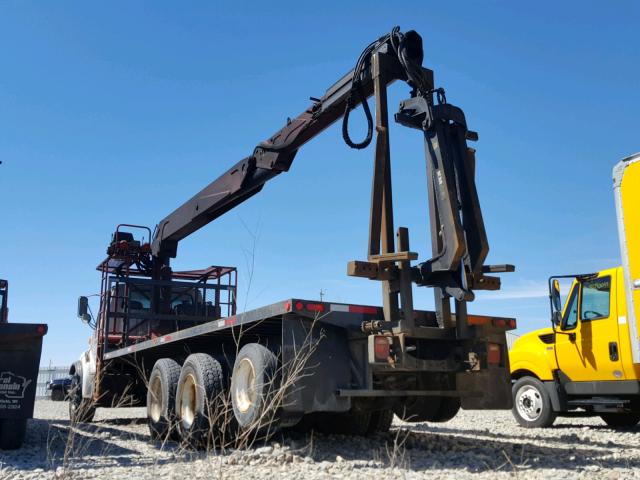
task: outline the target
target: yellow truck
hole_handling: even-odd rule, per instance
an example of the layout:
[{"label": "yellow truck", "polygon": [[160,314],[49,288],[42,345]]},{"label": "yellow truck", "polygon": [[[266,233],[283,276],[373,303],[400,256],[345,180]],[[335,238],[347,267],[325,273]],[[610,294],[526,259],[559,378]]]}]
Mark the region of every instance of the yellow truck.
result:
[{"label": "yellow truck", "polygon": [[[622,160],[613,168],[613,182],[622,265],[590,274],[553,276],[549,280],[552,326],[523,335],[513,345],[509,353],[513,400],[513,415],[521,426],[530,428],[551,426],[557,416],[599,416],[611,427],[632,427],[640,422],[640,343],[638,323],[640,315],[640,152]],[[560,279],[571,279],[571,286],[563,306],[560,294]]]}]

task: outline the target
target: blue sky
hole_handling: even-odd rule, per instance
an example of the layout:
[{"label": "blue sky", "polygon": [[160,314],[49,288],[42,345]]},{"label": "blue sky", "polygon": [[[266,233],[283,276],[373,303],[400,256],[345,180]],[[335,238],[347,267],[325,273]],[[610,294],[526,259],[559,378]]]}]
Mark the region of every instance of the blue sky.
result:
[{"label": "blue sky", "polygon": [[[490,263],[516,263],[518,272],[504,276],[502,293],[482,293],[470,311],[517,317],[520,332],[548,325],[545,285],[549,274],[596,270],[619,263],[610,170],[619,159],[640,149],[637,135],[640,67],[637,30],[640,8],[636,2],[405,2],[282,2],[180,2],[0,2],[0,198],[2,225],[0,240],[0,276],[11,281],[10,319],[15,322],[45,322],[50,325],[41,363],[68,364],[85,348],[90,331],[75,318],[76,296],[99,291],[98,265],[115,225],[122,222],[152,225],[241,158],[308,105],[308,96],[318,96],[352,67],[363,47],[395,25],[419,31],[425,44],[425,65],[435,70],[436,84],[446,89],[448,100],[465,110],[470,127],[481,134],[477,147],[477,182],[491,246]],[[187,269],[216,264],[239,266],[240,304],[252,308],[293,296],[317,298],[321,288],[330,300],[379,304],[379,284],[345,276],[347,261],[366,257],[372,149],[356,153],[343,144],[338,124],[300,150],[291,171],[270,182],[262,193],[181,243],[174,268]],[[396,225],[410,228],[412,249],[424,260],[430,252],[422,143],[419,132],[394,126],[391,135]],[[390,89],[390,110],[409,92],[399,83]],[[418,307],[431,307],[432,291],[421,289],[414,293]],[[352,115],[355,138],[362,132],[361,111]]]}]

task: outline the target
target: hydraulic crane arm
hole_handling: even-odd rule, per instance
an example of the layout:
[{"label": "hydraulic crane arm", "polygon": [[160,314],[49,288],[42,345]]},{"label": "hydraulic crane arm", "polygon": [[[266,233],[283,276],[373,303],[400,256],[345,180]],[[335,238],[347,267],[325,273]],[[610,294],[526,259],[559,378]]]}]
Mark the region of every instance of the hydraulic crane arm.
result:
[{"label": "hydraulic crane arm", "polygon": [[[266,182],[282,172],[289,170],[299,148],[319,134],[374,93],[371,64],[366,59],[326,91],[322,98],[313,100],[312,105],[294,119],[289,119],[286,125],[264,142],[256,146],[252,155],[243,159],[157,224],[152,245],[153,255],[165,261],[176,256],[178,242],[259,192]],[[394,38],[399,32],[395,31],[383,37],[369,46],[369,54],[376,53],[384,54],[389,60],[386,64],[388,83],[398,80],[410,81],[406,66],[415,71],[409,73],[420,77],[423,83],[432,84],[432,74],[430,70],[421,67],[423,55],[421,36],[412,31],[402,34],[400,38]]]},{"label": "hydraulic crane arm", "polygon": [[[454,322],[450,304],[451,297],[455,300],[455,321],[458,337],[468,337],[466,303],[474,299],[473,289],[500,289],[500,280],[483,273],[513,271],[511,265],[491,266],[484,265],[489,248],[475,183],[475,150],[467,147],[467,140],[477,141],[477,134],[468,130],[463,110],[446,102],[443,89],[434,89],[433,72],[423,66],[422,38],[414,30],[402,34],[398,27],[372,43],[363,51],[354,69],[327,90],[321,99],[312,98],[311,106],[264,142],[257,145],[250,156],[242,160],[156,225],[152,246],[154,277],[161,278],[169,272],[169,260],[177,255],[178,242],[260,191],[267,181],[289,169],[299,149],[337,120],[343,117],[343,138],[351,148],[365,148],[373,138],[373,120],[366,99],[375,94],[375,153],[367,261],[349,262],[348,274],[382,281],[384,322],[397,325],[401,332],[416,332],[412,295],[412,284],[434,287],[437,319],[441,326],[451,326]],[[408,229],[400,228],[397,233],[397,251],[394,238],[387,100],[387,86],[396,80],[404,80],[411,88],[411,96],[401,103],[395,119],[398,124],[420,130],[424,134],[432,252],[432,258],[415,266],[410,264],[418,255],[409,251]],[[356,144],[348,137],[349,112],[359,104],[363,105],[368,123],[368,133],[365,141]],[[383,328],[377,324],[366,328]]]}]

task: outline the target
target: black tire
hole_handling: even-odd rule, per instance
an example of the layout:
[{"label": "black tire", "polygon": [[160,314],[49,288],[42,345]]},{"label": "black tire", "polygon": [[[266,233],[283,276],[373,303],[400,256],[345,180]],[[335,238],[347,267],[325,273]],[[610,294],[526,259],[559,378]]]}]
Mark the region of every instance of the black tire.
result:
[{"label": "black tire", "polygon": [[315,429],[324,434],[339,434],[346,435],[365,436],[369,434],[372,423],[372,412],[358,412],[351,411],[342,413],[319,413],[315,420]]},{"label": "black tire", "polygon": [[512,411],[513,415],[520,426],[527,428],[545,428],[551,426],[558,415],[553,410],[550,397],[541,381],[534,377],[526,376],[517,380],[512,387],[513,406]]},{"label": "black tire", "polygon": [[394,409],[395,415],[403,421],[413,423],[431,421],[437,421],[439,410],[441,408],[442,398],[433,396],[421,396],[417,397],[407,397],[402,401],[397,403]]},{"label": "black tire", "polygon": [[224,416],[220,410],[221,402],[225,387],[224,373],[221,364],[208,354],[197,353],[189,355],[181,369],[176,392],[176,416],[180,435],[185,444],[193,448],[206,448],[217,444],[221,441]]},{"label": "black tire", "polygon": [[292,431],[300,433],[307,433],[315,429],[317,424],[316,418],[317,414],[312,413],[308,414],[304,414],[296,424],[289,427],[288,428]]},{"label": "black tire", "polygon": [[278,406],[274,405],[275,397],[279,387],[278,368],[278,360],[275,354],[261,344],[251,343],[242,347],[235,361],[231,381],[231,398],[234,415],[241,429],[259,432],[274,432],[279,429]]},{"label": "black tire", "polygon": [[27,423],[27,419],[0,419],[0,450],[12,450],[19,449],[22,445],[25,439]]},{"label": "black tire", "polygon": [[456,416],[461,407],[461,402],[459,398],[453,397],[419,396],[421,397],[409,397],[395,406],[394,413],[402,420],[409,423],[426,422],[432,422],[441,423],[449,421]]},{"label": "black tire", "polygon": [[446,422],[452,419],[456,416],[459,411],[461,407],[461,402],[460,398],[456,397],[441,397],[440,405],[434,417],[428,421],[440,423]]},{"label": "black tire", "polygon": [[149,378],[149,382],[147,392],[147,422],[152,440],[165,440],[176,432],[176,407],[175,403],[177,386],[179,381],[181,369],[180,365],[172,359],[164,358],[156,362]]},{"label": "black tire", "polygon": [[96,408],[92,401],[82,398],[82,380],[79,374],[75,373],[72,377],[72,380],[69,395],[69,416],[71,424],[78,423],[88,423],[92,422],[95,415]]},{"label": "black tire", "polygon": [[603,421],[609,426],[615,428],[628,428],[636,426],[640,421],[640,413],[602,413],[600,415]]},{"label": "black tire", "polygon": [[54,401],[64,401],[65,399],[65,394],[63,390],[61,389],[53,389],[51,393],[51,400]]},{"label": "black tire", "polygon": [[387,409],[375,411],[371,413],[369,425],[367,430],[367,434],[382,433],[388,432],[390,428],[393,421],[394,414],[393,410]]}]

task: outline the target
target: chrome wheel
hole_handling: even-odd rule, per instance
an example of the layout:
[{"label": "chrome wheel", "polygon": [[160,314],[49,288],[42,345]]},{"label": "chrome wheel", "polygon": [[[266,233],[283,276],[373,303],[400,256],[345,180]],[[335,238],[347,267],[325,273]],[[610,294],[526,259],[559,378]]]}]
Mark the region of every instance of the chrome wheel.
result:
[{"label": "chrome wheel", "polygon": [[194,421],[196,413],[196,402],[197,394],[196,390],[197,386],[196,379],[191,373],[185,376],[182,386],[180,398],[180,420],[183,427],[187,430],[190,428]]},{"label": "chrome wheel", "polygon": [[541,394],[538,389],[530,385],[523,385],[516,393],[515,403],[519,414],[525,419],[532,422],[538,419],[542,413],[543,407],[543,400]]},{"label": "chrome wheel", "polygon": [[234,405],[243,413],[247,412],[257,401],[256,385],[256,375],[254,367],[251,361],[247,358],[243,358],[235,368],[233,379],[233,385]]},{"label": "chrome wheel", "polygon": [[151,401],[148,409],[151,419],[155,422],[159,422],[161,418],[162,414],[162,384],[160,376],[156,374],[156,376],[152,378],[149,388],[151,392]]}]

